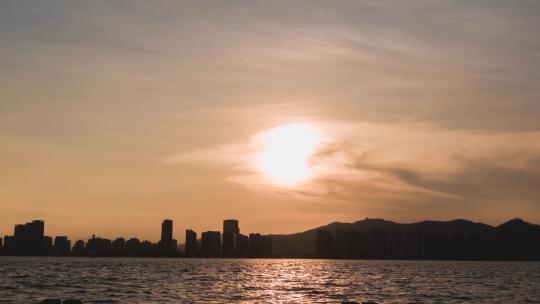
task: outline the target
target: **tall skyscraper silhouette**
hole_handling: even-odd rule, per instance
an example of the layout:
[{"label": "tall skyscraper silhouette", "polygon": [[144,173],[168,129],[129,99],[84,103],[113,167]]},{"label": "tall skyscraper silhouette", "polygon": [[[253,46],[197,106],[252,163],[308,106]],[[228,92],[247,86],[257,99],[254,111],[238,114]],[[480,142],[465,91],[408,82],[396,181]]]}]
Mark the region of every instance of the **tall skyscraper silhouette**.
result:
[{"label": "tall skyscraper silhouette", "polygon": [[44,253],[43,252],[44,227],[45,224],[44,221],[40,220],[35,220],[30,223],[29,236],[28,238],[31,254],[36,254],[36,255]]},{"label": "tall skyscraper silhouette", "polygon": [[82,256],[86,254],[85,245],[83,240],[77,240],[74,245],[72,250],[72,254],[76,256]]},{"label": "tall skyscraper silhouette", "polygon": [[223,245],[222,252],[224,257],[232,257],[236,255],[237,251],[237,240],[240,233],[238,222],[238,220],[232,219],[227,219],[223,221]]},{"label": "tall skyscraper silhouette", "polygon": [[168,252],[173,251],[173,221],[168,219],[167,219],[162,222],[161,238],[161,245],[164,251]]},{"label": "tall skyscraper silhouette", "polygon": [[206,231],[208,232],[203,232],[201,236],[201,252],[203,256],[208,257],[218,257],[220,253],[220,232],[218,231]]},{"label": "tall skyscraper silhouette", "polygon": [[244,258],[249,256],[249,237],[245,235],[241,234],[236,234],[235,237],[236,237],[235,242],[235,249],[234,256],[236,257],[240,257]]},{"label": "tall skyscraper silhouette", "polygon": [[69,255],[71,248],[71,244],[67,237],[68,236],[56,236],[54,239],[54,255],[61,256],[65,256]]},{"label": "tall skyscraper silhouette", "polygon": [[258,233],[253,233],[249,234],[249,256],[252,257],[261,257],[262,255],[262,235]]},{"label": "tall skyscraper silhouette", "polygon": [[185,250],[185,254],[188,256],[192,256],[196,255],[197,251],[197,237],[196,233],[192,230],[186,230]]},{"label": "tall skyscraper silhouette", "polygon": [[238,220],[234,219],[227,219],[223,221],[223,233],[231,233],[238,234],[240,233],[239,224]]},{"label": "tall skyscraper silhouette", "polygon": [[24,254],[25,252],[26,234],[25,230],[25,225],[21,224],[17,224],[14,226],[13,243],[13,252],[17,254]]},{"label": "tall skyscraper silhouette", "polygon": [[35,220],[25,224],[21,224],[15,225],[14,230],[13,243],[13,253],[19,254],[30,255],[39,255],[44,253],[43,247],[44,241],[44,222],[40,220]]}]

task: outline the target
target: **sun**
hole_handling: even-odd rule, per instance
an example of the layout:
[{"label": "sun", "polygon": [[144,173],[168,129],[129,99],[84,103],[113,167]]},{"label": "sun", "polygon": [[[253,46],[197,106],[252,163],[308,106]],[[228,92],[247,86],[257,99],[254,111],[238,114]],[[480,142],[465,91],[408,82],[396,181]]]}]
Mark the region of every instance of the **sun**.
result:
[{"label": "sun", "polygon": [[314,128],[309,123],[295,123],[277,127],[272,129],[264,134],[265,149],[259,154],[257,159],[259,168],[262,173],[276,183],[282,185],[292,185],[307,180],[312,174],[309,162],[309,158],[313,153],[317,143],[318,137]]}]

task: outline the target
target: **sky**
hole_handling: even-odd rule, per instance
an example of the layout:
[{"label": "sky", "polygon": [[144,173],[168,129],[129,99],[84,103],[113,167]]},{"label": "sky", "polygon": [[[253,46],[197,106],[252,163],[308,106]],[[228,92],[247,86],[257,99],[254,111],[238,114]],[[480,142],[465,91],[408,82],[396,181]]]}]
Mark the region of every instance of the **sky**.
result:
[{"label": "sky", "polygon": [[383,218],[399,222],[464,218],[496,225],[516,216],[540,224],[540,1],[430,1],[205,1],[48,1],[0,1],[0,235],[11,234],[14,224],[37,219],[46,220],[46,234],[85,238],[93,234],[105,237],[125,236],[157,241],[162,218],[174,219],[175,237],[182,242],[185,229],[220,230],[224,218],[238,218],[241,232],[282,233],[298,232],[335,221],[349,222],[367,218]]}]

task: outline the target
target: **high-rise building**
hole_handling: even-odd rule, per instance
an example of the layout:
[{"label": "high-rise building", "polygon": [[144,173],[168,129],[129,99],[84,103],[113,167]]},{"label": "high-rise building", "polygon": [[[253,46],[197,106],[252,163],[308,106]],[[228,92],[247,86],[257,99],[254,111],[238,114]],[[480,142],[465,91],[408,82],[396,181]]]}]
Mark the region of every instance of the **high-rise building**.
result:
[{"label": "high-rise building", "polygon": [[72,250],[72,254],[76,256],[81,256],[85,255],[85,248],[84,241],[82,240],[77,240],[74,245]]},{"label": "high-rise building", "polygon": [[128,240],[127,239],[125,246],[125,252],[127,256],[137,256],[141,254],[141,250],[142,250],[141,246],[141,242],[136,238],[132,238]]},{"label": "high-rise building", "polygon": [[244,258],[249,256],[249,237],[245,235],[241,234],[237,234],[236,236],[235,249],[235,256],[238,257]]},{"label": "high-rise building", "polygon": [[86,251],[88,255],[93,256],[110,256],[111,252],[111,247],[112,243],[110,239],[96,238],[94,234],[91,239],[88,240],[87,245]]},{"label": "high-rise building", "polygon": [[53,238],[49,236],[44,236],[43,241],[43,252],[48,255],[54,254],[53,243]]},{"label": "high-rise building", "polygon": [[4,238],[3,252],[6,254],[13,254],[14,246],[14,240],[13,242],[14,237],[12,236],[5,235]]},{"label": "high-rise building", "polygon": [[34,220],[34,221],[24,224],[15,225],[14,232],[14,249],[13,253],[28,255],[38,255],[43,254],[44,222],[40,220]]},{"label": "high-rise building", "polygon": [[240,232],[239,228],[239,224],[238,220],[234,219],[227,219],[223,221],[223,233],[230,233],[239,234]]},{"label": "high-rise building", "polygon": [[425,254],[424,247],[424,236],[422,231],[418,230],[409,230],[406,234],[407,243],[406,250],[406,254],[408,258],[423,258]]},{"label": "high-rise building", "polygon": [[53,244],[54,250],[54,254],[58,256],[65,256],[69,255],[70,251],[71,244],[67,237],[68,236],[56,236],[54,239],[54,246]]},{"label": "high-rise building", "polygon": [[40,220],[35,220],[29,223],[29,227],[28,236],[29,246],[32,254],[40,254],[42,250],[43,241],[44,235],[44,221]]},{"label": "high-rise building", "polygon": [[185,250],[185,254],[188,256],[195,256],[197,251],[197,237],[196,233],[192,230],[186,230]]},{"label": "high-rise building", "polygon": [[389,252],[391,258],[400,259],[398,258],[403,258],[405,254],[405,240],[403,231],[399,230],[395,230],[391,232],[390,237],[391,235],[390,248]]},{"label": "high-rise building", "polygon": [[162,249],[166,252],[170,252],[174,250],[173,245],[173,221],[168,219],[167,219],[162,222],[161,237],[161,245]]},{"label": "high-rise building", "polygon": [[361,233],[355,230],[349,230],[347,233],[346,254],[346,258],[358,258],[361,256],[362,252],[362,247],[364,243]]},{"label": "high-rise building", "polygon": [[347,231],[343,230],[338,230],[335,232],[334,245],[334,254],[336,258],[343,258],[347,257],[348,251],[348,235]]},{"label": "high-rise building", "polygon": [[172,253],[176,253],[178,250],[178,241],[175,239],[172,240],[171,249],[172,247],[171,251]]},{"label": "high-rise building", "polygon": [[218,257],[220,254],[220,232],[218,231],[206,231],[208,232],[203,232],[201,236],[201,253],[203,256],[210,257]]},{"label": "high-rise building", "polygon": [[369,255],[370,257],[383,258],[388,258],[389,254],[389,236],[388,238],[389,232],[386,230],[369,230],[369,244],[368,242]]},{"label": "high-rise building", "polygon": [[222,252],[224,257],[233,257],[237,255],[237,243],[238,237],[240,233],[238,222],[238,220],[232,219],[227,219],[223,221],[223,245]]},{"label": "high-rise building", "polygon": [[25,225],[21,224],[18,224],[14,226],[13,245],[13,252],[17,254],[21,254],[25,253],[26,237],[26,229]]},{"label": "high-rise building", "polygon": [[124,238],[116,238],[112,243],[111,251],[113,256],[123,256],[125,253],[125,246],[126,242]]},{"label": "high-rise building", "polygon": [[235,255],[236,249],[235,251],[236,245],[237,235],[233,233],[228,232],[224,232],[223,234],[222,253],[224,257],[231,257],[235,256]]},{"label": "high-rise building", "polygon": [[274,255],[273,248],[273,237],[269,236],[262,236],[262,256],[265,257],[271,257]]},{"label": "high-rise building", "polygon": [[317,256],[323,258],[328,258],[333,256],[334,243],[332,234],[330,231],[323,229],[319,229],[321,230],[317,230],[316,238],[316,242]]},{"label": "high-rise building", "polygon": [[251,233],[249,236],[249,256],[252,257],[261,257],[262,255],[262,235],[258,233]]},{"label": "high-rise building", "polygon": [[147,240],[145,240],[140,243],[140,255],[143,256],[151,256],[155,254],[155,248],[154,244]]}]

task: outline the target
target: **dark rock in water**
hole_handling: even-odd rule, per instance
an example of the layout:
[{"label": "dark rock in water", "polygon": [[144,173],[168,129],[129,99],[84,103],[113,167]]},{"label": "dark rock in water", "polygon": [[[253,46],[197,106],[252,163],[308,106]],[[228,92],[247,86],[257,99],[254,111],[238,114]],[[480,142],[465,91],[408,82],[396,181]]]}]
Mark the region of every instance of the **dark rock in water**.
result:
[{"label": "dark rock in water", "polygon": [[59,299],[46,299],[42,301],[41,300],[40,304],[62,304],[61,300]]},{"label": "dark rock in water", "polygon": [[69,300],[64,300],[62,304],[82,304],[82,301],[81,300],[71,299],[67,299]]},{"label": "dark rock in water", "polygon": [[379,304],[377,302],[371,301],[366,301],[362,302],[362,304]]}]

